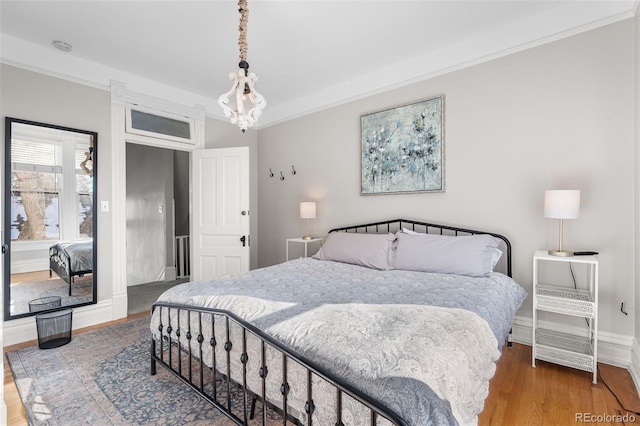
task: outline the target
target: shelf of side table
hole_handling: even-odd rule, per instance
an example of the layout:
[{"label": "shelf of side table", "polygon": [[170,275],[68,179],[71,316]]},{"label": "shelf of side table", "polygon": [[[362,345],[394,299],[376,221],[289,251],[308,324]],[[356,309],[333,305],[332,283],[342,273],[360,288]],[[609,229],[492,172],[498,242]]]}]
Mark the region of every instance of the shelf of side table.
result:
[{"label": "shelf of side table", "polygon": [[535,359],[542,360],[577,369],[590,372],[594,372],[594,359],[592,342],[589,338],[537,328],[536,332]]}]

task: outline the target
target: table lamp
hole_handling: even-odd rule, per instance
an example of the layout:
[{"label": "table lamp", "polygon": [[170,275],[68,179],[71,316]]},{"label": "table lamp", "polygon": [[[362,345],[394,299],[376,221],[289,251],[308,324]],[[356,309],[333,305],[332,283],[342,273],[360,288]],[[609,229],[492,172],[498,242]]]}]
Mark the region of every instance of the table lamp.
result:
[{"label": "table lamp", "polygon": [[316,218],[316,202],[300,202],[300,218],[307,219],[307,235],[302,238],[305,240],[311,240],[314,238],[310,234],[310,219]]},{"label": "table lamp", "polygon": [[580,202],[580,190],[547,190],[545,193],[544,214],[546,218],[559,219],[559,245],[557,250],[548,250],[549,255],[566,257],[573,256],[573,252],[563,250],[563,223],[564,219],[574,219],[578,217]]}]

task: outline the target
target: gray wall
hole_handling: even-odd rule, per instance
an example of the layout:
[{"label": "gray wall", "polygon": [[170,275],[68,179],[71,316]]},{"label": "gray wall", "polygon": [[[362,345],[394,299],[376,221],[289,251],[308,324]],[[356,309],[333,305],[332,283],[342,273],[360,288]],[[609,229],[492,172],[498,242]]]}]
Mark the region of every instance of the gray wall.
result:
[{"label": "gray wall", "polygon": [[182,151],[173,151],[174,167],[174,190],[175,212],[175,236],[190,235],[189,226],[189,162],[190,156],[188,152]]},{"label": "gray wall", "polygon": [[[97,199],[111,199],[111,175],[109,171],[111,166],[110,103],[110,92],[36,73],[0,63],[0,116],[6,116],[98,132],[98,148]],[[97,277],[98,301],[111,299],[113,278],[110,258],[112,247],[112,228],[110,214],[97,211],[98,217],[97,241],[98,247]],[[1,138],[2,144],[1,154],[4,168],[4,121]]]},{"label": "gray wall", "polygon": [[167,265],[173,265],[172,237],[173,217],[172,208],[174,185],[174,176],[173,151],[167,149],[128,143],[126,149],[126,176],[127,180],[126,199],[127,285],[133,285],[161,280]]},{"label": "gray wall", "polygon": [[[543,201],[545,189],[582,189],[581,217],[565,223],[565,246],[570,249],[590,249],[600,251],[600,329],[630,336],[634,334],[634,318],[619,313],[620,300],[634,298],[634,240],[633,39],[633,20],[628,20],[595,30],[270,127],[259,131],[260,267],[281,262],[285,259],[285,238],[305,235],[306,223],[298,217],[298,202],[317,200],[318,219],[312,220],[312,233],[319,235],[336,226],[400,217],[419,219],[499,232],[513,241],[514,278],[531,293],[532,257],[534,250],[552,248],[557,244],[557,221],[543,218]],[[360,115],[427,98],[445,94],[446,193],[360,196]],[[267,177],[269,169],[285,172],[285,181]],[[518,315],[531,317],[530,298]],[[570,284],[568,270],[556,279]],[[294,177],[287,173],[293,164],[298,172]]]}]

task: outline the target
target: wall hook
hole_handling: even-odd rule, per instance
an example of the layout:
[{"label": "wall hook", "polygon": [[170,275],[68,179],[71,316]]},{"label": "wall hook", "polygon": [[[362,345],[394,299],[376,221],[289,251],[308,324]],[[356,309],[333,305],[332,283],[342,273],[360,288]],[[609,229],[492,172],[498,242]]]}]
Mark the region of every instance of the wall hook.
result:
[{"label": "wall hook", "polygon": [[293,165],[291,167],[291,174],[294,175],[297,173]]},{"label": "wall hook", "polygon": [[269,168],[269,177],[274,177],[274,174],[271,168]]},{"label": "wall hook", "polygon": [[282,171],[280,171],[280,180],[283,181],[285,180],[285,178]]}]

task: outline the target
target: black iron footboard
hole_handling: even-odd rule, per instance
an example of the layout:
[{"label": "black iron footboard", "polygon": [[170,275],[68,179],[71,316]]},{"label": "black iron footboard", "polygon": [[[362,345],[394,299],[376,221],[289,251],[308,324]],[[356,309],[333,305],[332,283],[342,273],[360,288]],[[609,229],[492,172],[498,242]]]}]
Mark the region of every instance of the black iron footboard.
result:
[{"label": "black iron footboard", "polygon": [[[379,424],[406,425],[405,421],[382,404],[366,396],[356,389],[325,372],[311,361],[297,354],[259,329],[229,312],[223,310],[157,302],[152,306],[151,374],[155,375],[158,362],[238,425],[247,425],[253,417],[256,399],[262,403],[262,420],[254,423],[263,425],[284,424],[303,424],[299,417],[306,418],[304,424],[312,426],[314,421],[322,425],[344,426],[343,413],[348,402],[350,409],[355,406],[367,424],[374,426]],[[257,360],[250,360],[248,345],[259,353]],[[289,371],[295,368],[297,372],[304,371],[303,375],[293,376]],[[294,392],[303,406],[294,406]],[[279,392],[268,391],[275,385],[279,387]],[[320,399],[331,407],[320,406]],[[215,353],[224,350],[222,359]],[[295,379],[299,376],[303,378],[302,383]],[[234,365],[242,371],[233,371]],[[322,414],[322,420],[313,418]],[[271,380],[274,373],[279,376]]]},{"label": "black iron footboard", "polygon": [[67,254],[60,250],[56,246],[52,246],[49,250],[49,257],[50,269],[49,274],[51,278],[53,270],[59,277],[69,285],[69,295],[71,295],[72,274],[71,271],[71,260]]},{"label": "black iron footboard", "polygon": [[81,277],[92,272],[92,270],[74,271],[72,269],[72,260],[69,254],[55,246],[49,248],[49,277],[52,278],[52,272],[55,272],[58,277],[68,284],[69,288],[68,295],[72,296],[72,285],[76,276]]}]

